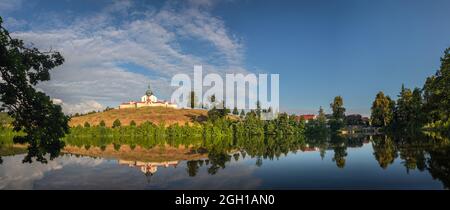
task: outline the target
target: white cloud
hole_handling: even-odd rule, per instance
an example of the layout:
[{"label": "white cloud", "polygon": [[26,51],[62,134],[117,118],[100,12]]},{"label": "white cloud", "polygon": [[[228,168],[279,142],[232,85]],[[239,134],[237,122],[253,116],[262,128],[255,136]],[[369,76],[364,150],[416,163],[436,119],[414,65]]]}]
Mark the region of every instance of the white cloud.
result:
[{"label": "white cloud", "polygon": [[35,181],[42,179],[46,173],[56,170],[60,170],[69,165],[80,165],[88,167],[94,167],[100,165],[105,161],[102,159],[95,159],[87,157],[82,157],[76,158],[69,155],[60,156],[52,161],[49,161],[46,165],[39,162],[34,162],[30,164],[23,164],[22,161],[25,155],[16,155],[14,156],[2,157],[4,160],[3,164],[0,164],[0,189],[33,189]]},{"label": "white cloud", "polygon": [[105,107],[101,104],[94,100],[90,100],[82,101],[79,103],[72,104],[63,102],[63,100],[54,98],[52,101],[54,104],[61,105],[63,112],[67,114],[84,113],[92,111],[97,111],[105,109]]},{"label": "white cloud", "polygon": [[58,105],[62,105],[63,103],[64,102],[60,99],[58,99],[54,98],[53,100],[52,98],[52,103]]},{"label": "white cloud", "polygon": [[[60,51],[67,61],[62,66],[52,72],[51,81],[42,83],[37,86],[54,98],[62,99],[65,104],[72,104],[64,110],[82,112],[84,108],[92,108],[87,101],[99,103],[108,106],[115,106],[122,102],[130,100],[137,100],[144,92],[148,83],[151,82],[152,86],[159,98],[169,99],[173,89],[169,86],[171,77],[175,74],[180,72],[192,74],[194,65],[199,64],[203,65],[204,73],[214,72],[223,73],[232,71],[239,72],[248,72],[241,63],[243,59],[243,46],[239,39],[230,33],[222,20],[209,14],[207,10],[202,10],[205,6],[212,5],[206,2],[198,6],[199,2],[193,6],[175,7],[169,3],[160,10],[150,9],[137,13],[132,3],[128,1],[118,1],[92,16],[87,16],[76,18],[72,21],[64,24],[58,24],[53,28],[49,27],[33,28],[27,31],[17,31],[12,34],[43,50],[51,48]],[[182,47],[180,41],[183,37],[209,43],[213,47],[214,53],[220,55],[211,60],[208,52],[203,52],[199,55],[195,55]],[[134,71],[124,67],[124,63],[140,66],[148,70],[148,72]]]}]

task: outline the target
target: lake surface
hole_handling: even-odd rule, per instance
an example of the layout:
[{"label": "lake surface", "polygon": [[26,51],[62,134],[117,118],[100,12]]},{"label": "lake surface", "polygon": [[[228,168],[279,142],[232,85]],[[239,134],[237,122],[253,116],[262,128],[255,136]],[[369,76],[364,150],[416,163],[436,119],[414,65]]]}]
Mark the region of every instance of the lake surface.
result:
[{"label": "lake surface", "polygon": [[354,138],[333,138],[285,141],[281,140],[263,140],[259,143],[245,145],[234,142],[224,148],[208,147],[203,146],[195,148],[179,149],[183,146],[163,146],[153,146],[149,149],[139,147],[130,149],[127,145],[106,146],[101,149],[95,146],[74,146],[71,151],[73,154],[66,153],[44,164],[38,162],[22,163],[25,154],[3,156],[0,166],[0,189],[448,189],[450,177],[450,149],[448,139],[422,138],[415,140],[396,139],[385,136],[366,136]]}]

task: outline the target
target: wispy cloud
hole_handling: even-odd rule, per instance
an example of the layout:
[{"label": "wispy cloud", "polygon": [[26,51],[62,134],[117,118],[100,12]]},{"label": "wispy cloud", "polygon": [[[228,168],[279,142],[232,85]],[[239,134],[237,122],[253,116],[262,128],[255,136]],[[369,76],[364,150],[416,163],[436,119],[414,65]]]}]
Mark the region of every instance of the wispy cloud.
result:
[{"label": "wispy cloud", "polygon": [[20,8],[22,4],[22,0],[1,0],[0,3],[0,12],[9,12],[17,9]]},{"label": "wispy cloud", "polygon": [[[191,73],[194,65],[200,64],[204,66],[204,72],[210,72],[223,73],[232,71],[239,72],[249,72],[242,63],[244,59],[244,55],[242,42],[228,30],[223,20],[210,14],[209,9],[215,2],[205,1],[188,2],[180,6],[170,2],[158,9],[151,7],[140,11],[131,1],[117,1],[102,10],[89,16],[72,18],[61,24],[53,24],[31,28],[28,30],[16,31],[12,34],[42,49],[55,49],[61,51],[66,60],[65,64],[53,72],[51,81],[40,84],[38,87],[54,98],[62,99],[67,107],[82,107],[75,104],[88,104],[93,102],[108,106],[113,106],[121,102],[140,97],[150,81],[158,96],[169,99],[172,89],[169,85],[171,77],[178,72]],[[212,48],[200,54],[191,52],[182,42],[185,38],[209,44]],[[129,63],[144,67],[148,72],[135,72],[131,69],[125,67],[122,63]],[[84,111],[77,108],[65,108],[65,112]],[[210,53],[219,55],[211,58]]]}]

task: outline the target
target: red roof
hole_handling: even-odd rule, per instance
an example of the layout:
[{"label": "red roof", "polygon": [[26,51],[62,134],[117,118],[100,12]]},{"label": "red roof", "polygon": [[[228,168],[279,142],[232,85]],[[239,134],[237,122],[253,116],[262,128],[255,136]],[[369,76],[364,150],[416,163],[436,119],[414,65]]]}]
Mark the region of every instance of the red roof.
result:
[{"label": "red roof", "polygon": [[315,115],[313,114],[304,114],[306,115],[302,115],[298,116],[298,118],[299,120],[302,116],[304,120],[310,120],[315,119]]}]

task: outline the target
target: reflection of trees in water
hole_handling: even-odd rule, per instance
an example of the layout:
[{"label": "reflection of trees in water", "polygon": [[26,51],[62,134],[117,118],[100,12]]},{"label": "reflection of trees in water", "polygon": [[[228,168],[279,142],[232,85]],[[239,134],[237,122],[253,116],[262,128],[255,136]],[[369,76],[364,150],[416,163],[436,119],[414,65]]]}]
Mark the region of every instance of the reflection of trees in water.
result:
[{"label": "reflection of trees in water", "polygon": [[431,173],[432,177],[441,181],[446,189],[450,189],[450,159],[449,161],[450,153],[450,146],[447,146],[447,147],[436,150],[430,151],[429,153],[429,157],[426,162],[427,167],[426,165],[427,170]]},{"label": "reflection of trees in water", "polygon": [[333,145],[334,154],[333,161],[336,162],[336,166],[339,168],[344,168],[345,166],[346,159],[344,158],[347,156],[347,152],[346,152],[349,141],[345,138],[341,136],[337,135],[332,135],[330,143]]},{"label": "reflection of trees in water", "polygon": [[447,138],[440,135],[430,134],[414,133],[412,134],[380,135],[376,136],[360,136],[344,137],[337,135],[323,135],[303,137],[295,136],[242,136],[215,138],[172,138],[166,139],[156,136],[147,137],[115,138],[100,137],[96,138],[71,138],[65,140],[67,144],[82,148],[89,149],[95,146],[105,151],[106,145],[113,144],[115,150],[120,150],[120,145],[130,145],[131,150],[138,146],[148,149],[163,145],[169,145],[173,147],[184,146],[190,146],[193,153],[208,153],[208,158],[204,160],[191,160],[186,162],[188,175],[192,177],[197,175],[201,167],[206,167],[208,174],[213,175],[226,168],[227,162],[238,161],[247,157],[254,158],[256,166],[262,166],[264,159],[277,159],[290,152],[305,151],[319,151],[320,157],[324,158],[327,151],[331,150],[335,153],[332,158],[338,168],[345,168],[348,148],[361,147],[365,144],[371,142],[373,150],[373,156],[381,168],[386,169],[399,157],[407,172],[411,170],[429,171],[434,179],[441,180],[445,188],[450,188],[450,142]]},{"label": "reflection of trees in water", "polygon": [[198,173],[200,166],[199,160],[189,160],[191,161],[187,161],[187,169],[188,175],[192,177],[196,176],[197,172]]},{"label": "reflection of trees in water", "polygon": [[437,141],[433,138],[424,135],[420,133],[415,133],[412,135],[404,134],[390,135],[386,135],[374,136],[372,143],[374,150],[374,154],[377,160],[383,168],[387,168],[388,165],[392,164],[395,159],[399,156],[401,160],[407,171],[417,169],[421,171],[425,170],[426,166],[426,159],[429,152],[442,147],[441,142]]},{"label": "reflection of trees in water", "polygon": [[372,142],[373,152],[374,155],[381,168],[385,169],[391,164],[392,164],[397,157],[397,152],[394,143],[390,137],[386,136],[378,135],[380,136],[373,136]]},{"label": "reflection of trees in water", "polygon": [[425,157],[426,151],[422,149],[417,149],[413,147],[401,147],[399,148],[400,158],[403,160],[402,163],[405,167],[408,173],[409,173],[410,170],[419,169],[417,170],[423,171],[426,167],[426,162],[425,164],[426,159]]},{"label": "reflection of trees in water", "polygon": [[420,171],[428,170],[433,178],[438,179],[444,184],[444,188],[450,188],[450,145],[448,139],[441,136],[437,139],[435,135],[425,135],[422,133],[398,133],[394,135],[387,135],[373,136],[372,144],[375,158],[382,168],[386,168],[393,163],[396,158],[399,157],[407,172],[416,169]]},{"label": "reflection of trees in water", "polygon": [[121,144],[117,144],[115,143],[114,142],[113,147],[115,151],[119,151],[121,147]]},{"label": "reflection of trees in water", "polygon": [[147,182],[147,183],[151,183],[151,179],[153,175],[151,172],[146,172],[145,174]]}]

